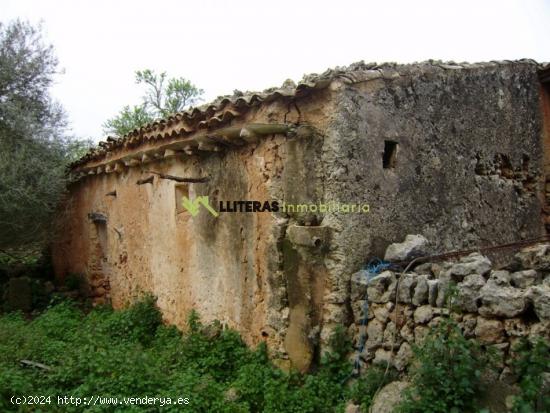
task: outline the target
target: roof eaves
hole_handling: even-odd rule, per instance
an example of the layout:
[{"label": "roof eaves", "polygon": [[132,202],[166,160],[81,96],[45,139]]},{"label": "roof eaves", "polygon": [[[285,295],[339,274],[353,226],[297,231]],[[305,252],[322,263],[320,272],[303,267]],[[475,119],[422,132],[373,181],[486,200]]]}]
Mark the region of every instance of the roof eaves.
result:
[{"label": "roof eaves", "polygon": [[424,62],[409,64],[385,63],[381,64],[358,62],[345,67],[337,67],[326,71],[320,75],[316,74],[305,75],[300,83],[296,85],[291,81],[286,81],[282,87],[268,89],[262,92],[236,92],[231,96],[222,96],[209,104],[187,110],[155,121],[131,132],[122,137],[107,137],[105,142],[99,142],[98,148],[94,148],[80,159],[69,166],[71,170],[89,162],[104,158],[114,150],[127,147],[132,148],[138,147],[146,142],[167,139],[174,139],[202,131],[219,128],[227,125],[234,119],[241,117],[254,107],[274,101],[286,99],[292,100],[304,97],[316,90],[324,89],[333,81],[337,79],[350,84],[362,82],[380,78],[391,79],[408,74],[414,70],[433,68],[448,70],[459,70],[492,67],[519,63],[536,65],[541,75],[541,81],[546,82],[550,65],[541,65],[531,59],[524,59],[516,61],[495,61],[480,63],[463,63],[437,61],[431,60]]}]

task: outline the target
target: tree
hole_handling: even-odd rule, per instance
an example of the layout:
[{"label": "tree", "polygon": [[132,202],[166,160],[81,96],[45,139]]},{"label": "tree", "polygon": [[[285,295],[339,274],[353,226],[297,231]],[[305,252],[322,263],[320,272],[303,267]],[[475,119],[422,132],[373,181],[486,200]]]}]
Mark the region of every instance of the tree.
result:
[{"label": "tree", "polygon": [[0,22],[0,249],[21,247],[46,241],[59,200],[66,186],[66,166],[89,144],[70,139],[67,133],[66,116],[61,106],[52,99],[49,92],[58,63],[51,45],[47,45],[42,41],[41,28],[18,20],[6,24]]},{"label": "tree", "polygon": [[105,135],[106,134],[114,134],[118,136],[123,136],[135,129],[143,126],[153,121],[154,117],[146,109],[144,105],[139,106],[125,106],[117,116],[108,120],[103,125]]},{"label": "tree", "polygon": [[149,69],[140,71],[136,71],[136,83],[145,85],[146,89],[141,105],[137,105],[132,107],[126,105],[117,116],[106,121],[103,125],[105,134],[114,134],[120,136],[124,135],[151,122],[156,118],[162,118],[181,111],[187,107],[197,102],[204,91],[198,88],[188,80],[184,78],[173,78],[167,79],[166,71],[158,74]]}]

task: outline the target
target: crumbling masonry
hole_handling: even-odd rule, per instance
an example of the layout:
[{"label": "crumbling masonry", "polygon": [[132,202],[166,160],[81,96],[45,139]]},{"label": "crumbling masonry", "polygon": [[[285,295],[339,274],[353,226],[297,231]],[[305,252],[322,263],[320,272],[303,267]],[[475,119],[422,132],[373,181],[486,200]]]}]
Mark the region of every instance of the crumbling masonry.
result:
[{"label": "crumbling masonry", "polygon": [[[530,60],[473,64],[430,62],[408,65],[360,63],[305,77],[298,86],[288,80],[281,88],[221,98],[210,105],[161,120],[119,139],[109,138],[75,164],[60,233],[54,245],[54,262],[59,278],[71,273],[85,274],[96,302],[108,300],[119,308],[147,291],[154,294],[167,321],[183,327],[190,309],[195,308],[206,321],[216,319],[238,330],[251,346],[265,340],[275,359],[305,371],[314,361],[336,324],[354,325],[355,307],[351,278],[371,257],[382,257],[388,244],[404,240],[405,234],[421,234],[429,240],[429,253],[498,244],[545,235],[548,205],[550,103],[548,69]],[[369,203],[369,213],[262,211],[213,214],[200,205],[196,217],[182,205],[183,196],[193,200],[205,195],[215,210],[220,201],[266,201],[292,204]]]},{"label": "crumbling masonry", "polygon": [[355,323],[350,327],[357,350],[354,356],[356,368],[360,369],[369,363],[384,364],[389,363],[401,372],[408,366],[412,355],[412,346],[423,341],[431,329],[446,317],[451,317],[457,322],[466,338],[477,338],[481,344],[492,349],[496,357],[495,369],[496,377],[505,383],[511,384],[517,381],[512,368],[515,345],[523,338],[534,341],[542,337],[550,341],[550,244],[543,243],[530,246],[511,256],[506,265],[499,268],[493,265],[487,257],[478,253],[471,253],[453,261],[424,262],[405,273],[388,270],[375,274],[362,270],[351,276],[351,300]]}]

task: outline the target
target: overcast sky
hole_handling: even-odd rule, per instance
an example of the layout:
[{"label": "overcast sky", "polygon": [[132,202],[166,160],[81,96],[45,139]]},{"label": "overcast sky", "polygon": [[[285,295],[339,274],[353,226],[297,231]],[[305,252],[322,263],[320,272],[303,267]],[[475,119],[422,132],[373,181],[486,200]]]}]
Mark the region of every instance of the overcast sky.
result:
[{"label": "overcast sky", "polygon": [[96,140],[103,138],[101,124],[125,105],[140,103],[141,89],[134,82],[134,70],[149,68],[187,78],[206,91],[203,103],[234,90],[259,90],[280,85],[287,77],[297,81],[306,73],[321,72],[330,67],[347,65],[358,60],[411,62],[429,59],[476,61],[528,58],[550,62],[550,0],[504,0],[414,1],[278,0],[270,1],[218,0],[178,1],[160,0],[102,1],[0,0],[0,19],[4,22],[17,17],[34,22],[42,21],[47,40],[53,44],[64,73],[58,77],[53,93],[67,110],[74,134]]}]

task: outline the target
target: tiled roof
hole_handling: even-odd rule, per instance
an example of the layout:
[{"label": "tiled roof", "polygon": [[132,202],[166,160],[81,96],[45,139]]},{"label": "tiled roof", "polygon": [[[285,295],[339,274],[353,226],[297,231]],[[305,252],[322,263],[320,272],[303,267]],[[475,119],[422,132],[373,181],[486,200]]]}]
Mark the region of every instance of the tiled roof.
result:
[{"label": "tiled roof", "polygon": [[262,92],[236,92],[231,96],[219,97],[212,103],[185,111],[154,122],[133,131],[122,137],[109,137],[69,167],[74,170],[90,162],[99,161],[106,158],[112,152],[125,148],[129,149],[136,148],[149,142],[182,138],[203,131],[213,130],[230,124],[232,120],[243,116],[252,108],[276,100],[291,100],[306,96],[314,91],[325,88],[334,80],[338,79],[346,83],[354,83],[379,78],[385,78],[389,79],[413,72],[437,69],[450,70],[491,67],[521,63],[536,65],[541,71],[548,72],[550,64],[541,64],[529,59],[523,59],[518,61],[497,61],[482,63],[463,63],[432,61],[410,64],[386,63],[382,64],[358,62],[346,67],[337,67],[320,74],[314,74],[306,75],[297,85],[288,79],[280,88],[267,89]]},{"label": "tiled roof", "polygon": [[104,157],[107,153],[122,147],[135,148],[148,141],[157,140],[167,140],[192,134],[201,130],[208,130],[227,125],[234,119],[244,115],[253,107],[276,100],[289,99],[306,96],[314,90],[323,89],[330,83],[331,78],[322,75],[309,78],[297,85],[290,81],[285,82],[281,88],[268,89],[262,92],[246,93],[237,92],[233,95],[220,97],[212,103],[175,114],[164,119],[160,119],[133,131],[122,137],[108,137],[80,159],[70,166],[74,168],[93,160],[98,160]]}]

